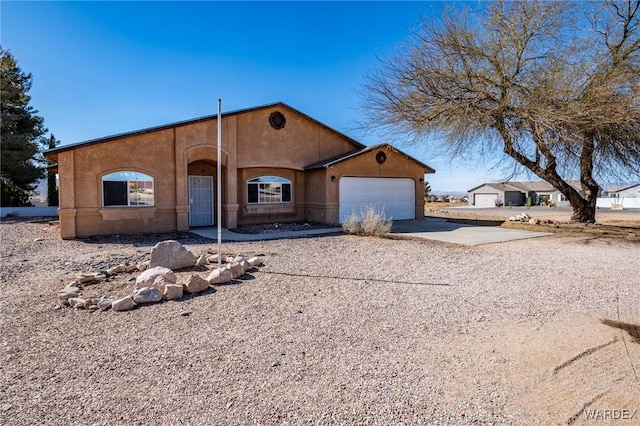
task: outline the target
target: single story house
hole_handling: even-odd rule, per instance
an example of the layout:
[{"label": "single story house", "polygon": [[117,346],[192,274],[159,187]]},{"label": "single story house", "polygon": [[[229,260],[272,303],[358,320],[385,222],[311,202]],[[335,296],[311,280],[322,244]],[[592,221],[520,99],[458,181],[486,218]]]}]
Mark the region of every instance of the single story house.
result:
[{"label": "single story house", "polygon": [[621,209],[636,208],[640,208],[640,184],[636,184],[629,186],[621,186],[610,188],[604,193],[602,198],[598,198],[597,202],[597,206],[603,208]]},{"label": "single story house", "polygon": [[[384,208],[387,216],[396,220],[424,218],[423,182],[425,173],[435,173],[432,168],[386,143],[368,147],[283,103],[282,102],[221,114],[222,135],[221,164],[222,226],[232,229],[240,225],[273,222],[298,222],[341,223],[352,211],[368,205]],[[56,163],[59,176],[59,213],[62,238],[124,233],[185,231],[192,227],[215,225],[216,220],[217,132],[217,115],[125,133],[47,150],[45,156]]]},{"label": "single story house", "polygon": [[620,199],[627,198],[640,198],[640,184],[637,184],[629,186],[610,189],[607,193],[609,198],[616,198]]},{"label": "single story house", "polygon": [[[509,206],[507,205],[520,206],[525,205],[529,196],[533,205],[545,204],[548,200],[558,206],[569,206],[569,203],[565,196],[547,182],[543,181],[538,181],[516,182],[507,181],[499,183],[485,183],[469,190],[469,204],[479,207],[495,207],[499,205]],[[579,181],[569,181],[568,183],[582,194],[581,185]]]}]

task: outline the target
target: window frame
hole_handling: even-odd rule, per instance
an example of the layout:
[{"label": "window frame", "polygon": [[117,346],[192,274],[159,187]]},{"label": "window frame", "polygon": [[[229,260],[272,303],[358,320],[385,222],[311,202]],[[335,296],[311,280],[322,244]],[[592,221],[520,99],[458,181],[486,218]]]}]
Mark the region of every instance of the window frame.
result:
[{"label": "window frame", "polygon": [[[247,197],[246,195],[247,204],[252,205],[270,205],[291,204],[293,201],[293,184],[291,180],[280,176],[270,175],[265,175],[252,178],[247,180],[246,183]],[[264,196],[264,191],[268,189],[275,191],[270,195],[271,201]],[[251,196],[254,192],[257,196],[257,201],[251,201]],[[284,189],[285,184],[289,186],[288,191]],[[283,200],[287,194],[288,196],[288,200]],[[252,185],[256,187],[255,189],[251,189]],[[268,186],[272,188],[267,188]],[[275,199],[276,197],[280,199]]]},{"label": "window frame", "polygon": [[[100,184],[102,199],[102,207],[109,208],[142,208],[155,207],[155,178],[148,174],[133,170],[117,170],[103,175],[100,180]],[[105,194],[105,182],[123,182],[126,195],[126,204],[107,204],[107,197]],[[151,198],[143,201],[139,197],[133,200],[132,193],[143,193],[150,190]],[[140,188],[141,184],[144,188]],[[122,198],[122,193],[119,197]]]}]

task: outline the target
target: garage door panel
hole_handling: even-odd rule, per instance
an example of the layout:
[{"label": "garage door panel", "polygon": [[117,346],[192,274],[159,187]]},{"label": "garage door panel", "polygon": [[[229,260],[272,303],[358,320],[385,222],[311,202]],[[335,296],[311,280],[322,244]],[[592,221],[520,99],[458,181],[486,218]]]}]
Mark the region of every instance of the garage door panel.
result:
[{"label": "garage door panel", "polygon": [[415,197],[414,180],[406,178],[357,178],[345,177],[340,180],[339,210],[340,222],[344,221],[353,211],[360,212],[363,207],[370,206],[380,210],[384,209],[386,217],[396,220],[415,219]]},{"label": "garage door panel", "polygon": [[478,193],[474,195],[475,206],[480,207],[495,207],[495,201],[499,194],[497,193]]}]

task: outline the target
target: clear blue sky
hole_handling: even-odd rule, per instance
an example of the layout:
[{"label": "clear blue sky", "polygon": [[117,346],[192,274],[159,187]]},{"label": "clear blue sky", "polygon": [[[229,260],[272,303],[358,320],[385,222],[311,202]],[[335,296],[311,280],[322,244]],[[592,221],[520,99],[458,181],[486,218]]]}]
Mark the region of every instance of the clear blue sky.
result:
[{"label": "clear blue sky", "polygon": [[[63,145],[217,113],[217,98],[223,100],[223,112],[281,101],[368,145],[385,141],[373,135],[365,135],[357,126],[363,119],[359,92],[366,72],[377,67],[376,55],[385,55],[398,48],[426,15],[439,14],[445,2],[37,2],[1,2],[1,46],[12,52],[22,69],[33,74],[32,105],[44,117],[46,126]],[[399,148],[435,168],[437,173],[427,177],[434,190],[463,192],[483,182],[499,179],[501,173],[487,171],[472,161],[454,161],[436,154],[428,147],[415,148],[399,144]]]}]

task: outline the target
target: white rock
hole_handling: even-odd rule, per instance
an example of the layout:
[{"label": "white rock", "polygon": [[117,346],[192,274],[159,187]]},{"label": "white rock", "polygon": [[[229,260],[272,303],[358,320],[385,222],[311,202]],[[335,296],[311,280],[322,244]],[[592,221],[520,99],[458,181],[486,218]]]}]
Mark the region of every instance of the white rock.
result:
[{"label": "white rock", "polygon": [[134,290],[133,295],[133,300],[136,304],[151,303],[155,303],[161,301],[163,296],[162,292],[159,288],[153,287],[142,287]]},{"label": "white rock", "polygon": [[540,224],[540,220],[536,218],[530,218],[528,222],[530,223],[528,224],[538,225]]},{"label": "white rock", "polygon": [[58,300],[62,301],[64,300],[68,300],[74,298],[76,298],[80,295],[76,292],[63,292],[58,294]]},{"label": "white rock", "polygon": [[220,284],[227,283],[231,281],[233,277],[232,276],[231,270],[225,267],[214,269],[207,278],[208,283],[212,285],[215,284]]},{"label": "white rock", "polygon": [[150,268],[161,266],[169,269],[176,270],[187,268],[194,266],[197,260],[194,254],[184,247],[177,241],[173,240],[168,240],[156,244],[151,251],[151,257],[149,265]]},{"label": "white rock", "polygon": [[114,301],[114,299],[110,298],[102,298],[98,301],[97,305],[100,310],[108,310],[112,305]]},{"label": "white rock", "polygon": [[210,263],[214,263],[217,264],[218,262],[219,257],[221,261],[220,263],[224,263],[225,260],[223,255],[221,253],[220,255],[216,254],[215,255],[211,255],[207,257],[207,261]]},{"label": "white rock", "polygon": [[126,265],[122,264],[121,264],[111,268],[107,269],[107,273],[110,275],[114,275],[120,273],[125,272]]},{"label": "white rock", "polygon": [[146,287],[153,286],[157,278],[161,278],[167,283],[171,283],[173,284],[177,282],[177,278],[174,272],[167,268],[158,266],[142,272],[136,279],[136,287]]},{"label": "white rock", "polygon": [[80,284],[92,281],[96,279],[96,277],[100,274],[96,273],[82,273],[76,277],[76,279]]},{"label": "white rock", "polygon": [[115,300],[112,304],[112,310],[115,311],[124,311],[132,309],[135,305],[132,294],[125,297],[117,300]]},{"label": "white rock", "polygon": [[531,217],[526,213],[522,213],[522,217],[524,221],[527,221],[531,219]]},{"label": "white rock", "polygon": [[164,292],[162,297],[166,300],[173,300],[180,299],[183,295],[183,289],[184,289],[182,285],[172,284],[166,284]]},{"label": "white rock", "polygon": [[224,262],[227,263],[233,263],[234,261],[234,257],[230,256],[226,256],[224,259]]},{"label": "white rock", "polygon": [[208,263],[206,255],[202,255],[197,258],[196,263],[197,266],[204,266]]},{"label": "white rock", "polygon": [[239,254],[234,258],[232,263],[235,262],[239,263],[246,259],[245,258],[243,254]]},{"label": "white rock", "polygon": [[147,270],[149,265],[149,261],[145,261],[137,265],[136,266],[139,271],[143,271]]},{"label": "white rock", "polygon": [[86,299],[75,297],[77,298],[72,298],[68,299],[68,301],[71,307],[84,309],[87,302],[87,300]]},{"label": "white rock", "polygon": [[196,274],[191,274],[184,285],[184,290],[189,293],[196,293],[201,292],[209,288],[209,282],[203,278]]},{"label": "white rock", "polygon": [[263,266],[264,264],[261,259],[260,257],[255,256],[248,259],[248,261],[252,266],[256,267]]},{"label": "white rock", "polygon": [[245,273],[244,268],[242,264],[235,262],[228,266],[229,270],[230,269],[233,279],[235,279],[240,277]]},{"label": "white rock", "polygon": [[246,260],[244,259],[238,263],[240,263],[240,264],[243,268],[244,273],[248,272],[254,269],[253,265]]},{"label": "white rock", "polygon": [[517,221],[516,217],[514,216],[512,216],[507,220],[512,221]]},{"label": "white rock", "polygon": [[515,220],[518,221],[523,221],[523,217],[522,214],[518,214],[515,216]]}]

